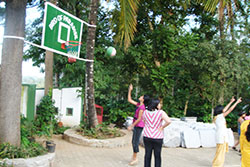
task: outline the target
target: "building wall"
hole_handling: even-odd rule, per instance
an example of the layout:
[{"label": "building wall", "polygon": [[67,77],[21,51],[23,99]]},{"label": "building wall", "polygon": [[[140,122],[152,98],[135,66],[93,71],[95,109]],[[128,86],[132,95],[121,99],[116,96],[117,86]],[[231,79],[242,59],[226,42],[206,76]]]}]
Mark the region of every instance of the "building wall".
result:
[{"label": "building wall", "polygon": [[[67,88],[57,89],[53,89],[53,100],[55,100],[55,106],[58,110],[58,120],[62,122],[64,126],[75,126],[80,124],[82,111],[82,100],[80,96],[79,97],[80,93],[77,92],[77,90],[81,90],[81,87],[78,87],[74,88]],[[35,99],[36,106],[39,104],[41,99],[44,95],[44,90],[42,89],[38,89],[36,92],[36,101]],[[71,116],[69,112],[66,111],[72,109],[72,114]]]}]

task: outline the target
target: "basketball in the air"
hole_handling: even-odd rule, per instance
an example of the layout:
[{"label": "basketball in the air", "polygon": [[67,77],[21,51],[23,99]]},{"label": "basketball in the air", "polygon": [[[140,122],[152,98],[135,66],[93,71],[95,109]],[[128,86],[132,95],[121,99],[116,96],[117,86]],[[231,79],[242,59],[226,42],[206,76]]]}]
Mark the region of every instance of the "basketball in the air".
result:
[{"label": "basketball in the air", "polygon": [[113,47],[108,47],[107,51],[106,52],[107,55],[112,57],[116,55],[116,49]]}]

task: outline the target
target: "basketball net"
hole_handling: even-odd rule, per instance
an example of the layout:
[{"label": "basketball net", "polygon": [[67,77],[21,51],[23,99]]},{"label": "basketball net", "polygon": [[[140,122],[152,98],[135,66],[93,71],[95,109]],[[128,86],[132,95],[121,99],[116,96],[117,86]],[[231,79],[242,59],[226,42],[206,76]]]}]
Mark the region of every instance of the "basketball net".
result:
[{"label": "basketball net", "polygon": [[66,42],[61,44],[61,49],[66,50],[68,55],[71,55],[68,58],[68,62],[72,63],[75,62],[76,62],[76,58],[78,54],[78,50],[80,45],[81,45],[81,42],[77,41],[66,41]]}]

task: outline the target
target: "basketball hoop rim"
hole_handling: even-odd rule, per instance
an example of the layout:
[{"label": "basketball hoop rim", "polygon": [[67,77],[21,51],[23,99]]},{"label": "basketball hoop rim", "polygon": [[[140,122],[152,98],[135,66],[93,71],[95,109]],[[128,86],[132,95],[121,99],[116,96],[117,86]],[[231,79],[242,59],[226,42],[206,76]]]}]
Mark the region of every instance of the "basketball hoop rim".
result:
[{"label": "basketball hoop rim", "polygon": [[69,45],[73,47],[76,46],[82,45],[82,42],[76,41],[67,41],[63,44],[70,46]]}]

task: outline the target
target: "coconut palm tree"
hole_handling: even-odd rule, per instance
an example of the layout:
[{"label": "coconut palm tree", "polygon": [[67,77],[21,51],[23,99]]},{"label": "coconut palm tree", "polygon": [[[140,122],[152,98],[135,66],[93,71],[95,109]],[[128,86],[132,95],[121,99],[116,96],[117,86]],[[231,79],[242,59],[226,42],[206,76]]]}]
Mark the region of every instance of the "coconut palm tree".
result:
[{"label": "coconut palm tree", "polygon": [[214,12],[218,5],[218,16],[219,24],[220,38],[223,39],[225,38],[224,34],[225,16],[225,12],[227,9],[227,13],[229,20],[230,30],[232,38],[233,40],[234,38],[234,9],[237,10],[240,2],[239,0],[196,0],[199,2],[203,4],[206,11]]},{"label": "coconut palm tree", "polygon": [[119,23],[119,31],[117,35],[116,41],[117,41],[121,44],[123,44],[125,49],[129,47],[131,43],[131,42],[134,38],[134,33],[136,32],[136,28],[137,22],[136,17],[140,0],[119,0],[120,8]]},{"label": "coconut palm tree", "polygon": [[[89,127],[96,127],[98,124],[95,106],[94,87],[94,63],[92,62],[86,62],[85,82],[85,105],[89,123]],[[96,27],[88,27],[88,31],[86,47],[86,58],[90,60],[94,60],[94,49],[95,43]],[[94,25],[96,25],[97,21],[97,15],[99,3],[99,0],[91,0],[90,6],[89,23],[89,24]]]},{"label": "coconut palm tree", "polygon": [[[21,93],[22,69],[23,49],[24,41],[17,39],[10,39],[6,38],[3,40],[2,57],[1,66],[0,89],[0,143],[7,142],[13,145],[20,146],[20,109]],[[6,8],[5,26],[5,30],[4,35],[9,35],[21,37],[24,37],[25,33],[25,20],[26,8],[27,0],[5,0]]]},{"label": "coconut palm tree", "polygon": [[[229,18],[230,30],[232,39],[234,39],[234,18],[233,7],[234,5],[236,9],[240,2],[241,1],[235,0],[197,0],[204,5],[204,9],[211,12],[214,12],[218,5],[218,12],[219,28],[221,43],[221,56],[225,55],[224,54],[224,46],[223,42],[225,38],[224,31],[226,30],[224,29],[225,23],[225,10],[227,10],[228,18]],[[219,101],[220,104],[224,104],[224,85],[226,81],[223,72],[220,72],[221,78],[220,85],[221,85]]]},{"label": "coconut palm tree", "polygon": [[[132,41],[134,37],[134,33],[136,32],[136,28],[137,22],[136,17],[138,9],[138,5],[139,6],[141,1],[139,0],[118,0],[120,7],[120,11],[118,19],[119,19],[119,31],[117,35],[116,41],[118,41],[118,43],[123,44],[125,49],[128,48]],[[238,0],[195,0],[198,2],[204,5],[205,10],[207,10],[211,12],[214,12],[218,5],[218,11],[219,27],[220,35],[221,39],[224,39],[224,35],[225,15],[225,9],[227,9],[227,13],[229,22],[232,39],[234,39],[234,13],[233,11],[239,7],[240,1]],[[190,0],[182,0],[181,3],[184,5],[184,9],[190,2]]]}]

